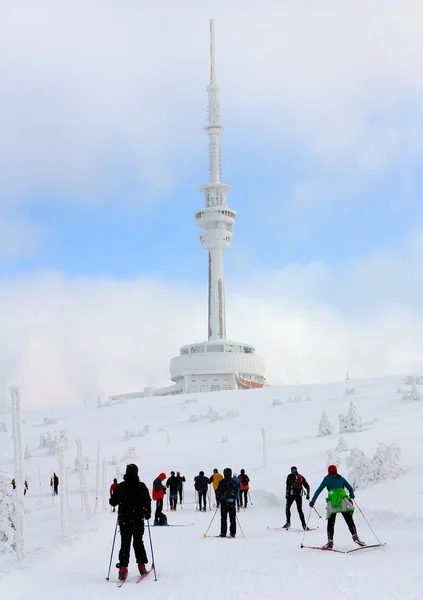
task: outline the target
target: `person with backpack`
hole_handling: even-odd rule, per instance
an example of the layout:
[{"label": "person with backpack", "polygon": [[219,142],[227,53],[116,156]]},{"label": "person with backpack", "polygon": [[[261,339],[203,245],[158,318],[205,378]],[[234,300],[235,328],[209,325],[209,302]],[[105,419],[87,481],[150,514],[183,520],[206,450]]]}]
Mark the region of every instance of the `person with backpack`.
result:
[{"label": "person with backpack", "polygon": [[166,488],[163,484],[163,482],[166,478],[166,473],[160,473],[157,478],[153,482],[152,497],[153,501],[156,501],[156,508],[155,512],[154,525],[163,525],[167,523],[167,519],[163,512],[163,502],[164,496],[166,492]]},{"label": "person with backpack", "polygon": [[[118,486],[118,483],[116,477],[113,481],[113,482],[110,487],[110,497],[113,496],[114,493]],[[112,510],[112,512],[116,512],[116,507],[113,507]]]},{"label": "person with backpack", "polygon": [[207,508],[206,506],[207,502],[207,498],[208,486],[210,482],[209,478],[204,475],[204,471],[200,471],[198,476],[194,477],[194,487],[198,494],[199,510],[206,512]]},{"label": "person with backpack", "polygon": [[50,480],[50,485],[53,489],[53,495],[58,495],[58,490],[59,480],[58,476],[54,473],[53,472],[53,476]]},{"label": "person with backpack", "polygon": [[230,526],[229,527],[230,537],[234,538],[236,535],[236,496],[238,492],[238,487],[232,476],[232,470],[229,468],[225,468],[223,472],[223,477],[220,481],[216,492],[216,496],[220,506],[221,516],[221,531],[219,537],[226,538],[227,530],[227,520],[229,515]]},{"label": "person with backpack", "polygon": [[248,498],[249,484],[250,480],[244,469],[241,469],[239,477],[240,485],[240,504],[242,508],[246,509],[247,507]]},{"label": "person with backpack", "polygon": [[175,471],[171,471],[171,476],[167,479],[166,486],[169,490],[169,502],[171,511],[176,511],[177,502],[178,496],[178,479],[175,475]]},{"label": "person with backpack", "polygon": [[215,493],[216,502],[216,506],[219,507],[219,505],[216,492],[219,484],[223,477],[221,473],[220,474],[217,468],[215,468],[214,470],[213,468],[213,473],[209,480],[209,483],[211,483],[214,491]]},{"label": "person with backpack", "polygon": [[146,565],[148,562],[143,540],[144,528],[144,519],[149,520],[151,516],[151,497],[145,484],[139,480],[137,464],[129,464],[126,468],[126,473],[123,477],[124,481],[117,485],[109,500],[109,504],[115,508],[118,504],[118,521],[121,538],[121,546],[119,554],[119,562],[117,566],[119,569],[118,579],[123,581],[127,578],[128,570],[131,541],[132,541],[135,555],[140,575],[147,575]]},{"label": "person with backpack", "polygon": [[[309,505],[312,509],[318,497],[325,487],[328,491],[327,506],[327,528],[328,542],[322,547],[326,549],[332,549],[333,545],[335,521],[338,513],[342,514],[352,536],[353,541],[360,546],[367,545],[359,539],[353,517],[354,509],[354,489],[348,481],[338,473],[336,464],[328,466],[328,472],[315,492]],[[347,488],[349,495],[344,489]]]},{"label": "person with backpack", "polygon": [[291,506],[295,501],[303,529],[307,531],[307,527],[302,507],[302,503],[303,487],[306,491],[306,499],[309,500],[310,496],[310,487],[304,476],[298,473],[297,467],[293,466],[291,469],[291,473],[287,476],[286,483],[286,492],[285,496],[286,500],[286,517],[287,521],[283,528],[289,529],[291,525]]},{"label": "person with backpack", "polygon": [[179,470],[176,475],[176,476],[178,480],[178,489],[179,501],[182,506],[183,503],[183,485],[186,481],[186,478],[183,476],[181,476]]},{"label": "person with backpack", "polygon": [[239,512],[240,508],[240,482],[239,478],[236,473],[234,473],[233,478],[233,479],[237,485],[237,492],[236,501],[237,509]]}]

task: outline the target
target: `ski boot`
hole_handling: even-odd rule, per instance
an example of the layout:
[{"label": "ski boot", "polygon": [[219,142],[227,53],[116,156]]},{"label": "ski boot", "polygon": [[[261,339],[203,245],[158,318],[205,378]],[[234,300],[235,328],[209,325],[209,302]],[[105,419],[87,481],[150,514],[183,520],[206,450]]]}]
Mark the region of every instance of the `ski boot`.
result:
[{"label": "ski boot", "polygon": [[288,522],[283,526],[283,528],[288,530],[291,526],[291,524],[292,523]]},{"label": "ski boot", "polygon": [[356,534],[352,536],[353,541],[357,544],[362,547],[366,546],[366,544],[360,540],[357,534]]},{"label": "ski boot", "polygon": [[139,563],[138,566],[139,572],[141,576],[147,575],[147,571],[146,567],[144,563]]},{"label": "ski boot", "polygon": [[302,527],[304,531],[310,531],[311,529],[309,527],[308,528],[306,524],[303,524]]},{"label": "ski boot", "polygon": [[219,534],[219,537],[222,538],[226,538],[226,534],[221,534],[223,533]]},{"label": "ski boot", "polygon": [[332,540],[328,540],[327,544],[321,547],[324,549],[332,549],[333,547],[333,542]]},{"label": "ski boot", "polygon": [[128,568],[126,567],[120,567],[119,570],[118,577],[119,581],[125,581],[127,577],[128,573]]}]

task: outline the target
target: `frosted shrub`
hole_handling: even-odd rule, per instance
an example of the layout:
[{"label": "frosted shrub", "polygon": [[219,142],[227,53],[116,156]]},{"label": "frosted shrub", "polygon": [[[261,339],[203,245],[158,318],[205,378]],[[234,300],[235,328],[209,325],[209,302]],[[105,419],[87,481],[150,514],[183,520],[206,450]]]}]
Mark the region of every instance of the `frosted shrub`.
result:
[{"label": "frosted shrub", "polygon": [[195,415],[191,415],[189,419],[189,422],[194,423],[199,421],[205,419],[206,415],[198,414],[193,414]]},{"label": "frosted shrub", "polygon": [[122,458],[122,462],[130,462],[132,459],[136,459],[137,457],[136,452],[136,448],[134,447],[128,447],[128,449],[127,451]]},{"label": "frosted shrub", "polygon": [[345,390],[344,396],[352,395],[357,395],[358,393],[355,388],[350,388],[347,386]]},{"label": "frosted shrub", "polygon": [[8,473],[5,469],[0,469],[0,554],[12,553],[16,549],[15,540],[15,528],[13,520],[16,511],[15,496],[10,481],[11,479]]},{"label": "frosted shrub", "polygon": [[281,400],[277,398],[275,399],[273,399],[272,406],[281,406],[283,404]]},{"label": "frosted shrub", "polygon": [[216,421],[220,419],[221,418],[218,413],[219,412],[215,411],[210,405],[209,410],[206,416],[208,420],[212,421]]},{"label": "frosted shrub", "polygon": [[235,417],[239,416],[239,412],[237,410],[233,409],[226,412],[225,417],[230,417],[228,418]]},{"label": "frosted shrub", "polygon": [[335,465],[339,467],[341,463],[341,459],[337,451],[333,449],[327,451],[327,466],[334,464]]},{"label": "frosted shrub", "polygon": [[365,455],[363,451],[357,448],[353,448],[346,460],[346,465],[350,468],[349,475],[349,480],[353,487],[356,488],[365,487],[369,482],[373,480],[373,468],[372,461]]},{"label": "frosted shrub", "polygon": [[31,453],[27,445],[25,445],[24,456],[25,459],[27,459],[31,458]]},{"label": "frosted shrub", "polygon": [[115,455],[112,455],[112,457],[110,461],[108,461],[108,465],[110,465],[114,466],[118,464],[118,461]]},{"label": "frosted shrub", "polygon": [[340,414],[339,417],[339,434],[348,433],[361,432],[363,429],[362,418],[358,416],[356,412],[356,408],[354,403],[351,399],[348,414],[344,415]]},{"label": "frosted shrub", "polygon": [[412,387],[411,391],[407,392],[404,392],[401,399],[403,401],[409,402],[420,401],[422,398],[418,387],[417,386],[417,378],[412,378],[412,379],[411,383]]},{"label": "frosted shrub", "polygon": [[193,398],[187,398],[184,402],[184,404],[197,403],[198,401],[195,397]]},{"label": "frosted shrub", "polygon": [[228,438],[227,437],[223,437],[221,440],[221,443],[226,443],[228,442]]},{"label": "frosted shrub", "polygon": [[57,435],[55,435],[53,439],[48,440],[46,448],[46,454],[49,455],[54,455],[58,454],[58,444],[59,446]]},{"label": "frosted shrub", "polygon": [[351,469],[349,476],[352,485],[357,488],[362,488],[372,483],[376,483],[391,479],[395,479],[404,472],[400,464],[401,456],[401,450],[397,444],[385,445],[384,443],[380,443],[372,460],[365,456],[364,452],[356,448],[352,450],[350,456],[346,459],[347,464]]},{"label": "frosted shrub", "polygon": [[388,479],[395,479],[404,472],[400,465],[401,457],[401,448],[395,443],[388,445],[383,444],[385,443],[380,443],[373,458],[374,463],[377,468],[377,481],[384,481]]},{"label": "frosted shrub", "polygon": [[1,424],[0,422],[0,432],[7,432],[8,430],[6,425],[3,421]]},{"label": "frosted shrub", "polygon": [[128,439],[132,437],[143,437],[149,434],[149,425],[145,425],[143,429],[141,429],[130,431],[125,431],[125,438]]},{"label": "frosted shrub", "polygon": [[320,419],[318,431],[318,436],[326,436],[331,435],[334,431],[334,430],[330,423],[326,412],[322,411],[321,419]]},{"label": "frosted shrub", "polygon": [[409,385],[413,385],[413,383],[416,383],[418,385],[419,385],[423,384],[423,378],[422,376],[418,376],[408,375],[405,379],[405,383]]},{"label": "frosted shrub", "polygon": [[339,452],[344,452],[348,450],[348,446],[346,441],[345,440],[341,435],[336,446],[336,451]]},{"label": "frosted shrub", "polygon": [[43,421],[43,425],[52,425],[57,423],[57,420],[52,418],[44,417]]}]

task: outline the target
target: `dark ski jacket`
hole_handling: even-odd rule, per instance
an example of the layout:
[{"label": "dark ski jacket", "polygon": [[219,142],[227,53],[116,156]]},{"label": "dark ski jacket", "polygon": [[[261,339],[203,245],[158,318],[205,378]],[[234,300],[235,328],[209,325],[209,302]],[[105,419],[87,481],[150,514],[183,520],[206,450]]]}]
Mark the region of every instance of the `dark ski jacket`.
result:
[{"label": "dark ski jacket", "polygon": [[119,505],[118,512],[118,520],[120,524],[130,524],[140,522],[144,519],[150,520],[151,514],[151,500],[149,492],[145,484],[139,480],[139,477],[134,475],[124,475],[124,481],[118,485],[113,494],[109,500],[109,504],[114,507]]},{"label": "dark ski jacket", "polygon": [[178,479],[175,475],[168,477],[166,484],[167,488],[169,488],[171,494],[177,494],[178,488]]},{"label": "dark ski jacket", "polygon": [[187,482],[184,476],[177,475],[176,477],[178,481],[178,490],[182,490],[183,486],[183,483]]},{"label": "dark ski jacket", "polygon": [[291,473],[287,476],[286,483],[286,494],[287,496],[291,495],[300,496],[303,494],[303,486],[305,489],[308,496],[310,493],[310,487],[304,476],[298,473]]},{"label": "dark ski jacket", "polygon": [[216,498],[219,503],[234,503],[238,495],[238,490],[239,490],[237,482],[231,477],[228,478],[224,477],[219,483],[218,487],[216,491]]},{"label": "dark ski jacket", "polygon": [[194,483],[194,486],[196,491],[200,492],[204,492],[208,490],[209,480],[209,478],[203,475],[199,475],[194,478],[195,485]]}]

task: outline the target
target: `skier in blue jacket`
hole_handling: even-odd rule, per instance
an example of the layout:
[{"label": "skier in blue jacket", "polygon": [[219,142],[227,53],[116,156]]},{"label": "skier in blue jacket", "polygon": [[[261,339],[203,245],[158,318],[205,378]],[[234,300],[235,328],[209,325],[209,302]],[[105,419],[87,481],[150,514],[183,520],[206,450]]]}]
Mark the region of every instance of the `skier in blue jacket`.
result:
[{"label": "skier in blue jacket", "polygon": [[[366,546],[359,538],[353,518],[354,506],[353,501],[354,497],[354,491],[352,486],[345,478],[338,474],[336,465],[330,465],[328,468],[328,474],[323,480],[315,492],[309,505],[312,509],[318,497],[325,487],[328,491],[327,506],[327,525],[328,543],[322,547],[329,550],[333,548],[334,529],[337,514],[342,513],[352,536],[354,542],[361,546]],[[350,495],[348,496],[345,490],[346,487]]]}]

